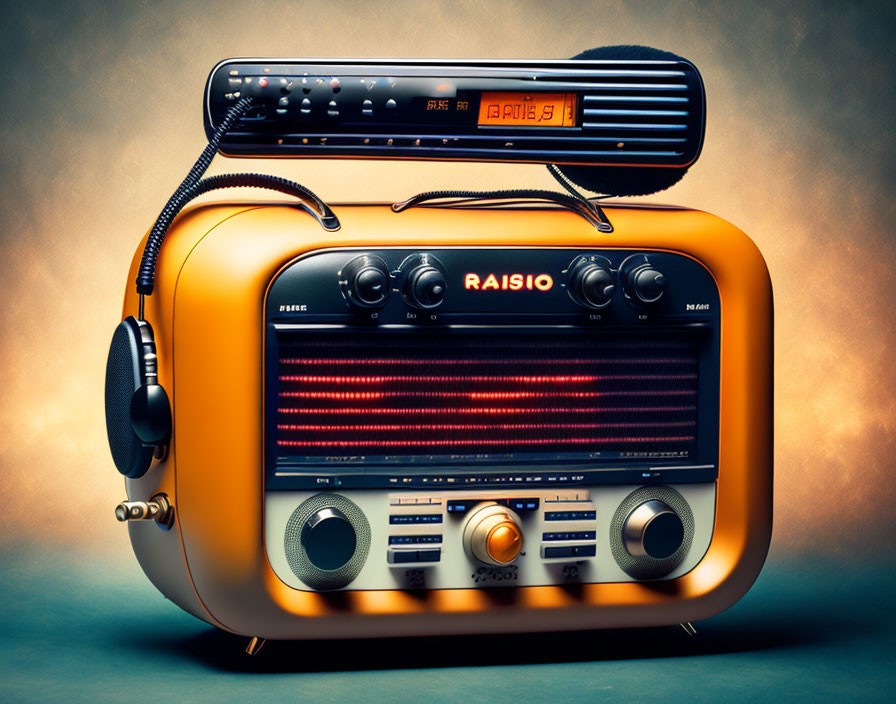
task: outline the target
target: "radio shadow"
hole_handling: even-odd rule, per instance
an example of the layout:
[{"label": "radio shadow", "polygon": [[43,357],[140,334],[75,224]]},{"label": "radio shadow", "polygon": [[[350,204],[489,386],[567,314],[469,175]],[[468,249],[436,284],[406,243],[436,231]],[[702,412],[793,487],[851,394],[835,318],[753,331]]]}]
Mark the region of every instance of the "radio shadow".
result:
[{"label": "radio shadow", "polygon": [[720,617],[697,625],[698,635],[690,636],[677,626],[651,628],[521,634],[315,641],[268,641],[257,656],[249,656],[244,652],[248,639],[212,629],[178,641],[143,641],[142,646],[194,661],[213,669],[235,672],[298,673],[493,666],[657,659],[771,650],[787,650],[834,641],[861,638],[882,626],[872,619],[857,621],[854,614],[828,614],[821,620],[806,612],[796,613],[791,609],[763,609],[761,614],[745,612],[743,618]]}]

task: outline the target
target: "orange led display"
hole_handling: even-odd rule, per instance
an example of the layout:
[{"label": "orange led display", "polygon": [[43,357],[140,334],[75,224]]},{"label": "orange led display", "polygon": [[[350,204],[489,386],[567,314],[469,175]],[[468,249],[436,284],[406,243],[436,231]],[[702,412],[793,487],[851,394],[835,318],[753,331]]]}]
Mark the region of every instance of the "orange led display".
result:
[{"label": "orange led display", "polygon": [[486,92],[481,95],[478,125],[492,125],[548,127],[572,127],[576,125],[576,93],[532,93],[510,92]]}]

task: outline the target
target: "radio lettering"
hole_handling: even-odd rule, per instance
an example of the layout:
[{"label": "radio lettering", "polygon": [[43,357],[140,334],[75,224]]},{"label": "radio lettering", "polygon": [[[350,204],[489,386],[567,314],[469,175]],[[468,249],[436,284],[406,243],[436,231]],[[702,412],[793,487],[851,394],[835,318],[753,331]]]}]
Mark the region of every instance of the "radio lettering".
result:
[{"label": "radio lettering", "polygon": [[551,290],[554,284],[553,277],[545,273],[536,275],[517,273],[497,275],[490,272],[484,279],[475,273],[466,273],[464,279],[464,289],[469,290],[501,290],[506,291],[535,290],[545,292]]}]

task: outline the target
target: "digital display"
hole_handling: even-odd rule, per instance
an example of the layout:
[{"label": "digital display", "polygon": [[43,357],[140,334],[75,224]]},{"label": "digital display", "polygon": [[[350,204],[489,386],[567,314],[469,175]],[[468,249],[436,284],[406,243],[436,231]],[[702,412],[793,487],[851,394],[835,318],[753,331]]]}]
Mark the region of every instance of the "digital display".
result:
[{"label": "digital display", "polygon": [[500,125],[505,126],[555,127],[574,127],[576,123],[576,94],[571,93],[484,92],[481,96],[478,122],[480,126]]}]

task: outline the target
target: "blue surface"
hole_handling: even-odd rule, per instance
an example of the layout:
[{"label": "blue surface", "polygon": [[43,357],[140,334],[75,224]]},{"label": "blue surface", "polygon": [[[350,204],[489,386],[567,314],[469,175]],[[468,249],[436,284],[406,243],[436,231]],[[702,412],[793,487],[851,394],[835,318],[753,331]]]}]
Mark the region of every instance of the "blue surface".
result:
[{"label": "blue surface", "polygon": [[828,561],[771,562],[747,597],[727,612],[697,625],[699,636],[690,638],[676,628],[516,636],[496,636],[311,643],[270,642],[255,659],[242,654],[246,640],[222,633],[180,611],[156,592],[132,561],[99,564],[89,556],[49,554],[36,550],[2,554],[4,567],[0,591],[0,701],[94,701],[177,702],[269,700],[397,702],[610,701],[735,701],[739,700],[884,701],[896,684],[894,646],[896,571],[892,563],[868,571]]}]

